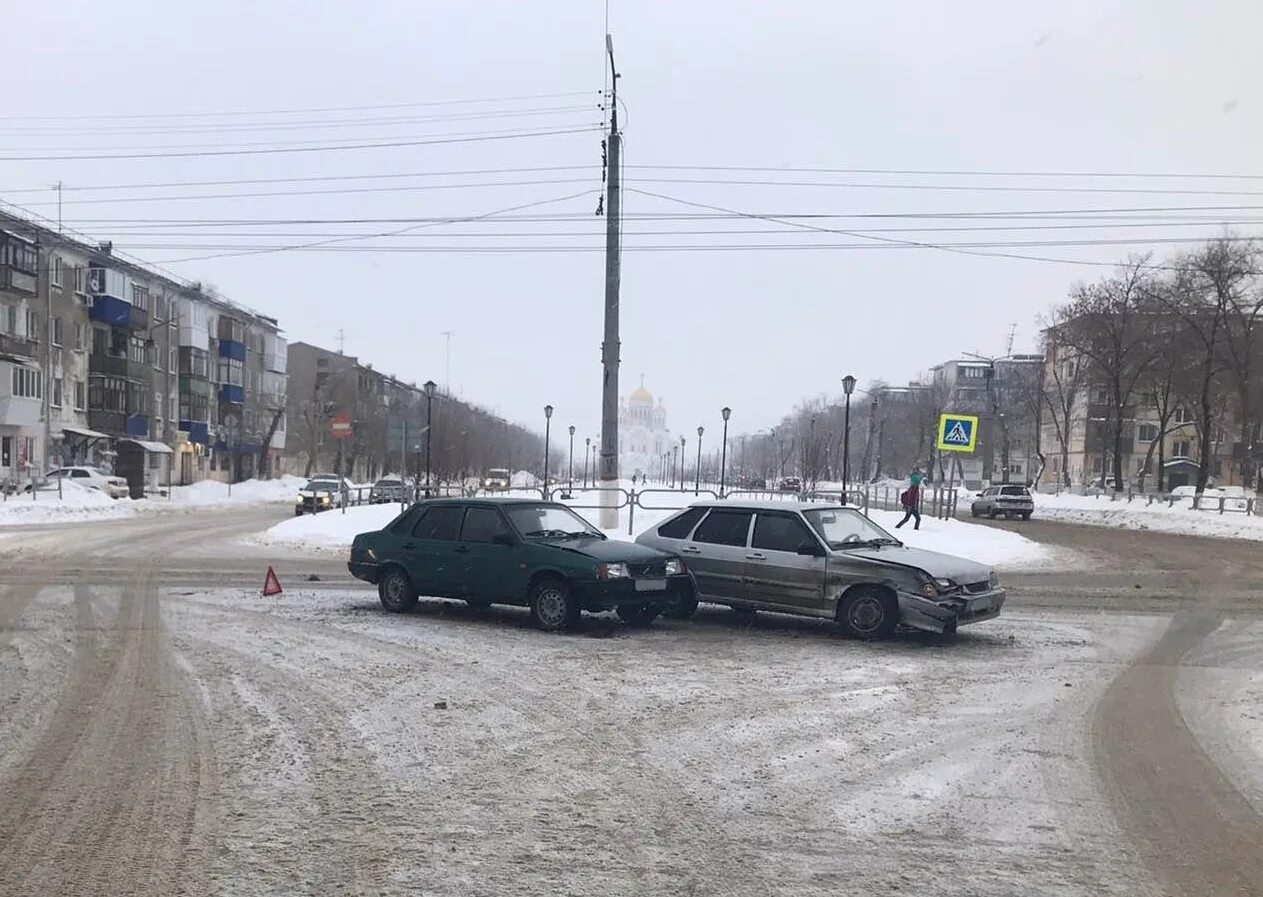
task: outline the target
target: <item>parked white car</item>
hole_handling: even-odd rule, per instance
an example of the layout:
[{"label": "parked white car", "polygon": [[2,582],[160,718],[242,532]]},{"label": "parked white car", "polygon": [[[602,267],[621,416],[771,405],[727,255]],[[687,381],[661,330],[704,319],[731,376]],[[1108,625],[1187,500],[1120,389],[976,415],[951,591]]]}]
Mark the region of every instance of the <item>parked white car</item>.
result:
[{"label": "parked white car", "polygon": [[126,497],[130,496],[130,487],[124,478],[107,474],[93,467],[81,466],[73,466],[54,469],[48,473],[48,478],[66,477],[83,486],[96,489],[115,499]]}]

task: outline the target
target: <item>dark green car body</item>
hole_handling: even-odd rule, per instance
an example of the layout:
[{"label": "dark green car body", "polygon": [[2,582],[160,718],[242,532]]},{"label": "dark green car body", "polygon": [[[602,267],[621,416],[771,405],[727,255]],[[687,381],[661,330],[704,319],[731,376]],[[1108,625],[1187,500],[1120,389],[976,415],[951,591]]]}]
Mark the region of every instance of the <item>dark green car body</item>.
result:
[{"label": "dark green car body", "polygon": [[[475,605],[504,604],[529,606],[542,629],[562,629],[577,619],[578,612],[616,609],[625,620],[647,622],[688,594],[691,584],[682,562],[669,554],[637,544],[608,539],[562,505],[539,500],[515,498],[431,499],[414,505],[379,531],[356,535],[347,569],[357,578],[378,585],[384,607],[395,612],[410,608],[418,595],[465,600]],[[575,533],[524,531],[523,521],[567,519],[562,512],[577,521]],[[536,604],[551,597],[563,599],[566,620],[559,626],[550,621],[546,606],[537,614]],[[551,591],[540,599],[541,584],[548,584]]]}]

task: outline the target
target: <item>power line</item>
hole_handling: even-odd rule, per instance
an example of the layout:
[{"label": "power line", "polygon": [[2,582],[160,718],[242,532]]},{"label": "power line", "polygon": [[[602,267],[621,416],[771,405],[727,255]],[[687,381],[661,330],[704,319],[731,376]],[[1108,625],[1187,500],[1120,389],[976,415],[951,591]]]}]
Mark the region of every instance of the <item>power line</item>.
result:
[{"label": "power line", "polygon": [[934,191],[961,192],[1056,193],[1076,193],[1215,196],[1263,196],[1263,191],[1211,190],[1149,188],[1133,188],[1009,185],[964,185],[913,183],[909,184],[815,181],[792,181],[677,178],[638,178],[635,182],[644,183],[761,187],[791,187]]},{"label": "power line", "polygon": [[490,133],[460,137],[437,138],[343,145],[337,145],[229,150],[210,150],[191,152],[124,154],[107,153],[86,155],[0,156],[0,161],[64,161],[117,159],[140,160],[144,159],[279,154],[357,150],[482,142],[535,137],[543,137],[584,133],[599,131],[599,126],[555,130]]},{"label": "power line", "polygon": [[822,167],[766,166],[698,165],[654,165],[645,164],[629,166],[629,168],[690,171],[724,171],[858,174],[905,175],[977,176],[984,177],[1056,177],[1162,179],[1263,179],[1263,174],[1193,173],[1152,173],[1085,171],[1054,171],[927,169],[838,168]]},{"label": "power line", "polygon": [[79,121],[124,120],[273,115],[339,112],[353,111],[499,103],[581,96],[591,96],[594,91],[573,91],[470,99],[454,99],[404,103],[259,110],[241,110],[101,115],[33,116],[0,116],[2,121]]}]

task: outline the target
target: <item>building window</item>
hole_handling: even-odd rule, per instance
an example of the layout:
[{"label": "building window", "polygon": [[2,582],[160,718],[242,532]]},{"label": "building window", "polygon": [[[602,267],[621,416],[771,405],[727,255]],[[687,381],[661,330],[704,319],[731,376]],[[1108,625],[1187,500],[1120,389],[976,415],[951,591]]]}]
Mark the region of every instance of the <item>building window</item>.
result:
[{"label": "building window", "polygon": [[1110,400],[1109,390],[1105,387],[1096,387],[1093,391],[1093,402],[1100,404],[1108,403]]},{"label": "building window", "polygon": [[193,393],[180,393],[179,398],[178,419],[190,421],[208,421],[209,398],[205,395]]},{"label": "building window", "polygon": [[18,309],[16,305],[6,305],[0,304],[0,331],[15,336],[17,335]]},{"label": "building window", "polygon": [[1175,422],[1178,424],[1184,424],[1192,422],[1192,416],[1186,407],[1182,406],[1178,406],[1175,411],[1174,416]]},{"label": "building window", "polygon": [[59,256],[53,255],[50,261],[50,284],[55,288],[60,290],[62,287],[62,261]]},{"label": "building window", "polygon": [[51,381],[52,385],[51,400],[51,407],[59,408],[62,406],[63,398],[63,379],[60,377],[54,377]]},{"label": "building window", "polygon": [[127,380],[118,377],[92,375],[89,380],[89,409],[119,413],[126,413],[127,407]]},{"label": "building window", "polygon": [[12,393],[13,397],[38,399],[42,398],[42,384],[41,373],[38,369],[15,365],[12,369]]},{"label": "building window", "polygon": [[110,354],[110,333],[108,329],[103,327],[92,327],[92,354],[101,355],[105,355]]},{"label": "building window", "polygon": [[1190,442],[1187,440],[1177,440],[1173,445],[1173,452],[1176,457],[1190,457]]},{"label": "building window", "polygon": [[979,366],[968,366],[960,368],[960,375],[966,379],[974,379],[978,380],[985,379],[986,368]]},{"label": "building window", "polygon": [[180,374],[196,376],[204,379],[208,377],[208,356],[205,350],[192,347],[178,347],[178,369]]},{"label": "building window", "polygon": [[63,345],[63,337],[64,323],[62,318],[58,316],[54,316],[51,321],[52,327],[51,341],[53,345],[59,347]]},{"label": "building window", "polygon": [[86,406],[86,384],[82,381],[76,380],[73,385],[74,393],[74,406],[75,410],[85,410]]},{"label": "building window", "polygon": [[128,358],[134,362],[143,363],[148,360],[148,352],[144,339],[134,336],[128,340],[127,353]]},{"label": "building window", "polygon": [[148,287],[140,284],[133,283],[131,287],[131,304],[137,308],[148,311],[150,306],[150,295]]},{"label": "building window", "polygon": [[39,315],[35,310],[27,309],[25,313],[25,320],[26,334],[27,338],[36,341],[40,339]]},{"label": "building window", "polygon": [[1149,423],[1145,423],[1140,425],[1138,429],[1138,438],[1140,442],[1150,443],[1157,439],[1159,430],[1157,425]]},{"label": "building window", "polygon": [[218,383],[227,384],[238,386],[244,386],[244,369],[241,361],[234,359],[220,357],[218,369],[219,372]]},{"label": "building window", "polygon": [[150,411],[150,389],[149,384],[139,381],[128,380],[126,384],[127,388],[127,413],[148,415]]},{"label": "building window", "polygon": [[77,351],[83,351],[84,347],[84,326],[82,323],[76,322],[74,326],[74,349]]},{"label": "building window", "polygon": [[86,295],[86,291],[85,287],[87,275],[87,268],[83,266],[77,266],[73,269],[74,275],[74,292],[80,294]]},{"label": "building window", "polygon": [[175,373],[178,365],[178,350],[174,347],[170,347],[168,351],[168,361],[167,365],[169,373]]}]

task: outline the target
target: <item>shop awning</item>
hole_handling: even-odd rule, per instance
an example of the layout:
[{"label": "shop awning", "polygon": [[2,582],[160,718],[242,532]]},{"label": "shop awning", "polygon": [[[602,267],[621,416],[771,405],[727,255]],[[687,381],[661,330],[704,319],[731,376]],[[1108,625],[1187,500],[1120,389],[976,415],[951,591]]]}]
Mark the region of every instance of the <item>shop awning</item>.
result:
[{"label": "shop awning", "polygon": [[172,448],[163,443],[133,439],[118,440],[121,443],[134,444],[141,447],[145,452],[160,454],[173,454]]},{"label": "shop awning", "polygon": [[62,431],[64,435],[88,439],[102,439],[109,437],[105,434],[84,428],[68,427],[63,427]]}]

